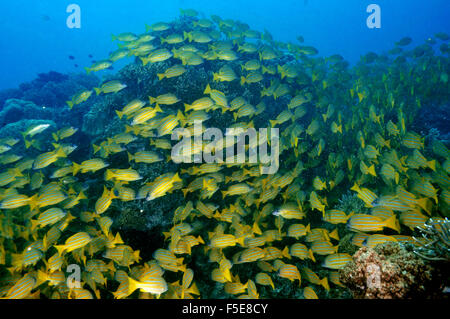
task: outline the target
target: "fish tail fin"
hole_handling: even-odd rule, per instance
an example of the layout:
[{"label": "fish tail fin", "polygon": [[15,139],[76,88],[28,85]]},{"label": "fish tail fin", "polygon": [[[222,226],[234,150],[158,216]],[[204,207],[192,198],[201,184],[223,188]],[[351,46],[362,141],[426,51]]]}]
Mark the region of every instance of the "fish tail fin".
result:
[{"label": "fish tail fin", "polygon": [[101,148],[101,147],[94,144],[93,143],[94,154],[96,154]]},{"label": "fish tail fin", "polygon": [[237,243],[241,246],[244,247],[245,244],[244,243],[245,238],[246,237],[242,236],[238,238],[236,238]]},{"label": "fish tail fin", "polygon": [[417,200],[417,205],[426,211],[429,212],[428,201],[428,199],[424,197],[425,198],[421,198]]},{"label": "fish tail fin", "polygon": [[72,173],[74,177],[79,171],[81,166],[81,165],[74,162],[73,163],[72,167]]},{"label": "fish tail fin", "polygon": [[117,110],[115,111],[119,118],[119,119],[123,119],[122,118],[124,114],[123,112]]},{"label": "fish tail fin", "polygon": [[396,215],[392,215],[392,216],[388,218],[385,222],[385,227],[387,227],[396,230],[399,234],[400,230],[399,225],[396,218]]},{"label": "fish tail fin", "polygon": [[[187,267],[186,264],[183,264],[179,266],[179,270],[183,272],[183,273],[186,272]],[[183,260],[183,258],[179,258],[182,260]]]},{"label": "fish tail fin", "polygon": [[31,232],[34,232],[35,228],[36,229],[38,225],[38,221],[36,220],[31,220]]},{"label": "fish tail fin", "polygon": [[54,245],[55,249],[56,248],[59,255],[62,256],[62,254],[66,248],[66,246],[64,245]]},{"label": "fish tail fin", "polygon": [[190,110],[191,109],[191,105],[184,103],[185,111],[186,112]]},{"label": "fish tail fin", "polygon": [[186,119],[186,118],[182,112],[180,111],[182,110],[178,110],[177,116],[183,123]]},{"label": "fish tail fin", "polygon": [[355,182],[354,185],[349,189],[359,193],[361,191],[358,184]]},{"label": "fish tail fin", "polygon": [[434,160],[429,161],[427,163],[428,167],[432,169],[434,172],[436,169],[436,161]]},{"label": "fish tail fin", "polygon": [[99,88],[94,88],[94,89],[96,93],[96,95],[99,95],[101,93],[101,89]]},{"label": "fish tail fin", "polygon": [[37,198],[38,198],[38,194],[36,194],[31,197],[30,198],[28,203],[30,207],[30,209],[31,211],[35,209],[38,205]]},{"label": "fish tail fin", "polygon": [[143,66],[146,66],[148,64],[149,60],[148,59],[144,57],[140,57],[141,60],[143,64]]},{"label": "fish tail fin", "polygon": [[152,104],[156,103],[157,99],[153,97],[149,97],[150,104]]},{"label": "fish tail fin", "polygon": [[324,290],[325,288],[328,292],[330,289],[327,277],[325,277],[321,280],[321,284],[324,288]]},{"label": "fish tail fin", "polygon": [[26,140],[26,138],[27,132],[20,132],[24,140],[25,142]]},{"label": "fish tail fin", "polygon": [[117,39],[117,37],[113,34],[111,34],[111,39],[112,41],[116,41]]},{"label": "fish tail fin", "polygon": [[285,257],[289,259],[291,259],[291,257],[289,253],[289,249],[287,245],[282,251],[282,255]]},{"label": "fish tail fin", "polygon": [[200,293],[195,282],[191,285],[191,286],[187,291],[192,294],[199,295],[200,295]]},{"label": "fish tail fin", "polygon": [[369,174],[371,174],[371,175],[376,177],[375,167],[373,163],[368,169]]},{"label": "fish tail fin", "polygon": [[386,147],[390,149],[391,148],[390,141],[391,140],[386,140],[385,143]]},{"label": "fish tail fin", "polygon": [[311,233],[310,226],[310,224],[308,224],[305,229],[305,230],[307,234],[310,233]]},{"label": "fish tail fin", "polygon": [[114,175],[110,169],[107,169],[105,175],[105,179],[108,180],[112,179]]},{"label": "fish tail fin", "polygon": [[65,153],[61,147],[59,147],[56,151],[57,158],[58,157],[67,157],[66,153]]},{"label": "fish tail fin", "polygon": [[139,282],[130,277],[128,277],[128,295],[132,294],[135,290],[139,288]]},{"label": "fish tail fin", "polygon": [[59,138],[57,133],[52,133],[52,136],[55,141],[58,142]]},{"label": "fish tail fin", "polygon": [[165,76],[165,74],[163,73],[158,73],[157,75],[159,80],[161,81]]},{"label": "fish tail fin", "polygon": [[309,249],[308,252],[309,258],[314,262],[316,262],[316,260],[311,249]]},{"label": "fish tail fin", "polygon": [[257,222],[255,221],[252,227],[252,232],[255,234],[261,235],[262,233],[262,232]]},{"label": "fish tail fin", "polygon": [[127,152],[128,160],[130,163],[133,159],[133,155],[131,153]]},{"label": "fish tail fin", "polygon": [[173,179],[172,177],[173,182],[182,182],[181,178],[179,176],[178,171],[173,177]]},{"label": "fish tail fin", "polygon": [[66,103],[69,107],[71,110],[73,107],[74,103],[71,101],[66,101]]},{"label": "fish tail fin", "polygon": [[83,199],[87,199],[87,198],[83,191],[79,191],[81,192],[79,193],[78,198],[79,200]]},{"label": "fish tail fin", "polygon": [[219,77],[218,73],[213,73],[213,81],[219,81]]},{"label": "fish tail fin", "polygon": [[241,78],[240,83],[242,87],[245,83],[245,79],[246,80],[244,76],[241,76]]},{"label": "fish tail fin", "polygon": [[268,70],[263,64],[262,69],[262,73],[265,74]]},{"label": "fish tail fin", "polygon": [[269,120],[271,127],[274,127],[276,125],[277,121],[275,120]]},{"label": "fish tail fin", "polygon": [[25,140],[25,144],[26,148],[27,149],[32,146],[33,142],[34,141]]},{"label": "fish tail fin", "polygon": [[210,94],[211,92],[211,88],[209,84],[207,84],[207,86],[204,91],[203,94]]},{"label": "fish tail fin", "polygon": [[85,69],[88,75],[89,74],[91,73],[91,69],[89,67],[85,67]]}]

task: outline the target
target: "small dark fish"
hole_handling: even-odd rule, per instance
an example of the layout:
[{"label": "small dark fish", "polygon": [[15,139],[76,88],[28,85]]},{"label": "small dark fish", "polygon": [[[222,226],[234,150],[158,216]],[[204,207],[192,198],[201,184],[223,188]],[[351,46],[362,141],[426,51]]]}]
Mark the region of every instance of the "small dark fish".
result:
[{"label": "small dark fish", "polygon": [[398,56],[394,61],[397,63],[404,63],[406,62],[406,58],[403,56]]},{"label": "small dark fish", "polygon": [[380,63],[388,63],[389,59],[387,55],[379,55],[377,59]]},{"label": "small dark fish", "polygon": [[439,48],[442,53],[446,53],[450,52],[449,46],[447,44],[443,43],[440,47],[441,48]]},{"label": "small dark fish", "polygon": [[378,55],[377,54],[373,52],[370,52],[366,54],[364,58],[366,63],[368,63],[369,64],[374,62],[378,57]]},{"label": "small dark fish", "polygon": [[91,54],[88,55],[89,58],[93,58],[93,55]]},{"label": "small dark fish", "polygon": [[403,50],[402,49],[402,48],[397,47],[389,51],[389,54],[394,55],[400,54]]},{"label": "small dark fish", "polygon": [[111,66],[106,69],[110,70],[114,70],[114,68],[115,67]]},{"label": "small dark fish", "polygon": [[337,54],[333,54],[335,55],[331,55],[328,59],[330,61],[336,63],[344,60],[344,59],[341,55]]},{"label": "small dark fish", "polygon": [[405,46],[409,45],[412,41],[413,40],[409,37],[405,37],[400,40],[401,41],[396,42],[396,45],[401,46]]},{"label": "small dark fish", "polygon": [[76,59],[75,58],[74,56],[70,55],[69,54],[69,59],[72,60]]},{"label": "small dark fish", "polygon": [[74,64],[74,67],[77,68],[78,68],[78,64]]},{"label": "small dark fish", "polygon": [[47,15],[41,15],[42,20],[45,21],[50,21],[50,17]]},{"label": "small dark fish", "polygon": [[92,60],[91,63],[94,64],[98,61],[95,60]]},{"label": "small dark fish", "polygon": [[444,41],[446,41],[450,39],[450,36],[447,34],[443,32],[438,32],[440,33],[436,33],[435,36],[436,37],[441,40]]},{"label": "small dark fish", "polygon": [[416,58],[420,57],[427,53],[428,52],[429,54],[432,50],[431,47],[425,44],[417,47],[413,50],[413,56]]}]

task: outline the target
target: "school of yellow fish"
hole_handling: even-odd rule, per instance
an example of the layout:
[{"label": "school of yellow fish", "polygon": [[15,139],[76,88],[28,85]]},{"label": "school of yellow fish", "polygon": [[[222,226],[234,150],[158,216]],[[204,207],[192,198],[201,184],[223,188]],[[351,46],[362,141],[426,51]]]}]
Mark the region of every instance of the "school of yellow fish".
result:
[{"label": "school of yellow fish", "polygon": [[[291,281],[303,298],[313,299],[327,295],[331,289],[341,285],[338,272],[352,257],[339,249],[341,237],[351,233],[353,245],[371,247],[387,241],[413,242],[411,230],[433,217],[438,219],[448,215],[450,200],[450,152],[439,139],[425,143],[425,137],[409,128],[434,92],[449,92],[448,74],[449,66],[448,51],[436,56],[425,48],[409,53],[398,44],[390,55],[373,57],[370,53],[350,72],[347,63],[338,55],[326,58],[316,57],[316,48],[299,44],[276,42],[267,31],[261,33],[240,22],[213,16],[209,19],[198,18],[196,10],[182,10],[183,31],[175,30],[173,24],[161,22],[148,26],[144,34],[123,33],[112,37],[121,47],[106,59],[86,68],[87,72],[97,72],[108,68],[119,59],[131,56],[148,68],[165,60],[171,66],[155,77],[155,81],[168,81],[206,63],[211,65],[210,77],[204,86],[204,94],[188,101],[170,91],[160,96],[149,96],[148,100],[134,99],[116,111],[124,132],[95,145],[85,161],[75,163],[69,158],[76,147],[68,143],[78,128],[64,127],[52,132],[53,142],[40,138],[50,125],[36,125],[23,132],[23,140],[11,137],[0,139],[0,298],[205,298],[197,283],[220,284],[225,298],[268,298],[267,292]],[[209,118],[226,115],[232,128],[275,127],[280,128],[280,156],[278,173],[270,175],[261,174],[261,164],[233,164],[229,163],[181,164],[179,171],[167,172],[150,181],[139,173],[138,165],[150,166],[159,161],[170,161],[171,133],[178,127],[192,128],[194,121],[202,121],[205,130]],[[140,251],[128,246],[119,233],[112,231],[114,221],[108,214],[118,201],[151,201],[173,192],[182,192],[186,202],[174,212],[172,226],[164,231],[164,246],[152,252],[152,260],[141,260]],[[104,83],[93,91],[80,92],[67,103],[71,110],[96,95],[114,94],[128,87],[115,79]],[[128,155],[128,162],[121,167],[111,167],[107,159],[113,154],[127,151],[127,145],[146,140],[147,149]],[[334,209],[343,195],[352,192],[365,205],[366,213]],[[99,172],[105,177],[97,181],[102,187],[100,194],[79,181]],[[67,286],[68,266],[74,264],[81,267],[79,285]],[[238,85],[244,95],[226,94],[224,88]],[[193,261],[192,255],[206,255],[206,266]],[[202,152],[206,144],[192,145],[192,153]],[[37,151],[46,143],[51,144],[48,152]],[[434,41],[446,42],[449,38],[441,34]],[[81,203],[87,203],[91,209],[81,211]],[[31,158],[28,151],[39,152]],[[27,151],[17,153],[19,146]]]}]

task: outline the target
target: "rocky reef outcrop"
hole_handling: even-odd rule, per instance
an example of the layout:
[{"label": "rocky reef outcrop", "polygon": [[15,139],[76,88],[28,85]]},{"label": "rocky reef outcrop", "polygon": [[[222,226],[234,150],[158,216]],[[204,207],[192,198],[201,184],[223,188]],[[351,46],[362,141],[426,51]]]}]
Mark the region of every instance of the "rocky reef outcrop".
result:
[{"label": "rocky reef outcrop", "polygon": [[344,268],[340,270],[340,280],[352,293],[354,298],[365,299],[394,299],[417,298],[429,298],[442,297],[442,277],[441,268],[437,268],[431,263],[417,256],[412,250],[395,242],[387,242],[389,243],[379,244],[374,248],[362,247],[354,254],[353,259]]}]

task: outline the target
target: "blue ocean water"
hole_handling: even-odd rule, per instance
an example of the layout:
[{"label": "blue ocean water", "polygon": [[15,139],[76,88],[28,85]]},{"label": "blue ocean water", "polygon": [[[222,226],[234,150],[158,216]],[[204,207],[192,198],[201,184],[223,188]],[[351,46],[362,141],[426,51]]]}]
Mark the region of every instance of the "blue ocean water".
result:
[{"label": "blue ocean water", "polygon": [[[352,63],[357,61],[361,55],[370,51],[383,52],[393,47],[394,42],[405,36],[410,36],[417,45],[437,32],[450,30],[450,2],[446,0],[411,1],[389,0],[284,0],[280,1],[266,0],[229,0],[225,1],[183,0],[156,1],[152,0],[60,0],[17,0],[15,1],[1,1],[0,6],[1,17],[0,22],[1,35],[0,40],[1,55],[0,66],[2,73],[0,80],[0,89],[16,87],[22,82],[32,80],[39,73],[52,70],[60,72],[81,72],[83,67],[91,65],[93,60],[99,60],[105,58],[109,52],[117,48],[111,40],[111,33],[131,32],[140,33],[145,32],[144,25],[162,21],[169,21],[179,16],[179,8],[193,8],[206,15],[216,14],[224,18],[237,19],[249,24],[251,28],[262,31],[266,29],[271,32],[276,40],[295,42],[298,35],[304,36],[305,44],[315,46],[321,55],[340,54]],[[381,7],[381,29],[369,29],[365,23],[369,15],[366,11],[367,6],[374,3]],[[68,29],[66,22],[68,15],[66,9],[69,4],[78,4],[81,9],[81,29]],[[68,58],[73,55],[74,61]]]}]

